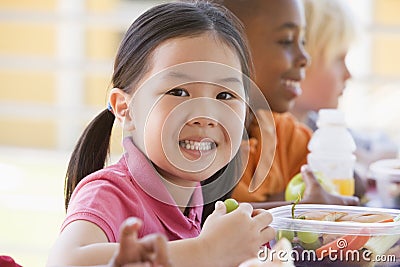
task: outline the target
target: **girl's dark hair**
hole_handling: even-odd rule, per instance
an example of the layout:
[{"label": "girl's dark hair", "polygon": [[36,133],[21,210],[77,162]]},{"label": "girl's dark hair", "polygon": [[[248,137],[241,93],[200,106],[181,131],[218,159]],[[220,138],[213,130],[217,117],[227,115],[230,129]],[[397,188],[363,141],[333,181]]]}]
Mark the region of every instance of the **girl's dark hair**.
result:
[{"label": "girl's dark hair", "polygon": [[[224,7],[205,1],[179,2],[167,3],[156,6],[148,10],[135,20],[126,33],[120,45],[114,64],[114,72],[112,78],[112,86],[123,90],[127,93],[132,93],[138,83],[151,68],[152,56],[153,51],[163,42],[172,38],[197,36],[206,32],[213,33],[226,44],[234,49],[240,60],[243,74],[249,76],[253,69],[251,62],[247,43],[245,39],[242,26],[238,19]],[[66,210],[72,193],[80,181],[89,174],[103,168],[109,152],[110,136],[115,117],[112,112],[106,109],[97,116],[85,129],[72,153],[67,170],[65,184],[65,204]]]}]

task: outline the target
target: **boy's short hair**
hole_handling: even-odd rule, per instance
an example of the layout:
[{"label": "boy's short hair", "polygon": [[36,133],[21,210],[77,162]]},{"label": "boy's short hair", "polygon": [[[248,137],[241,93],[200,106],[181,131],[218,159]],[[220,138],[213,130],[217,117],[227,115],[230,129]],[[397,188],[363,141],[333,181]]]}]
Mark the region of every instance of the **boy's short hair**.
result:
[{"label": "boy's short hair", "polygon": [[303,0],[306,18],[306,49],[312,59],[314,55],[322,56],[322,57],[325,62],[330,62],[337,55],[338,51],[346,51],[354,40],[356,39],[357,30],[353,15],[351,13],[350,7],[340,0]]},{"label": "boy's short hair", "polygon": [[224,6],[237,16],[240,20],[244,21],[248,21],[259,15],[259,12],[262,12],[262,7],[261,9],[264,0],[215,0],[213,1],[217,3]]}]

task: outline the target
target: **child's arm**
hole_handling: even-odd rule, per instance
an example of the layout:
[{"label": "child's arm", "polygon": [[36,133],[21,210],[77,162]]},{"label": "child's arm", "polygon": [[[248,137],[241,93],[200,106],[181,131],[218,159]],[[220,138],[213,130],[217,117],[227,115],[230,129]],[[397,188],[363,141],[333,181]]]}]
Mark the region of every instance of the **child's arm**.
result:
[{"label": "child's arm", "polygon": [[60,234],[48,257],[47,266],[69,266],[98,265],[104,265],[109,262],[112,257],[119,247],[119,243],[109,243],[107,238],[103,231],[95,224],[84,220],[77,220],[67,225]]},{"label": "child's arm", "polygon": [[[137,233],[143,223],[138,218],[129,218],[121,225],[120,236],[121,244],[111,243],[103,243],[91,244],[77,248],[71,244],[72,250],[68,251],[68,243],[64,248],[62,244],[62,239],[69,239],[64,237],[58,241],[52,252],[53,258],[55,258],[54,263],[49,259],[48,265],[54,264],[70,265],[67,260],[73,258],[73,264],[85,265],[87,264],[99,266],[97,264],[109,260],[110,253],[114,254],[107,266],[108,267],[119,267],[128,265],[138,267],[150,266],[151,262],[159,266],[170,267],[169,257],[167,247],[167,241],[165,237],[159,234],[154,234],[138,239]],[[89,237],[93,237],[98,234],[96,228],[92,229],[89,222],[87,225],[78,223],[74,225],[72,230],[87,231],[84,236]],[[101,265],[102,267],[106,267],[105,265]]]},{"label": "child's arm", "polygon": [[[168,243],[169,256],[172,266],[176,267],[183,266],[216,266],[236,266],[241,262],[249,258],[255,257],[260,246],[270,240],[274,237],[274,230],[268,226],[272,220],[272,216],[264,210],[253,210],[250,204],[244,203],[240,204],[239,208],[232,212],[225,215],[226,211],[223,202],[217,202],[216,209],[205,222],[202,232],[199,237],[177,241],[173,241]],[[75,221],[67,226],[61,234],[54,247],[51,252],[47,265],[49,266],[72,265],[96,265],[107,264],[119,248],[118,244],[114,243],[107,243],[107,238],[103,232],[99,227],[92,223],[84,221]]]}]

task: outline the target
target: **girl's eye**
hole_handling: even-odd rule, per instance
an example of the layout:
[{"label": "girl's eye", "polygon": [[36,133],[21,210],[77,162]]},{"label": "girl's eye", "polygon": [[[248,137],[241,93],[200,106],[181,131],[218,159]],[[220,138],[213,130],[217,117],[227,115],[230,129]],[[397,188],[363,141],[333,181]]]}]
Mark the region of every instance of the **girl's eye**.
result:
[{"label": "girl's eye", "polygon": [[218,94],[216,98],[218,99],[227,100],[235,98],[236,97],[232,94],[228,92],[222,92]]},{"label": "girl's eye", "polygon": [[277,42],[280,44],[286,46],[288,46],[294,43],[295,42],[291,39],[284,39],[286,40],[281,40]]},{"label": "girl's eye", "polygon": [[166,94],[174,96],[184,97],[189,96],[189,93],[184,89],[179,88],[175,88],[170,90],[166,93]]}]

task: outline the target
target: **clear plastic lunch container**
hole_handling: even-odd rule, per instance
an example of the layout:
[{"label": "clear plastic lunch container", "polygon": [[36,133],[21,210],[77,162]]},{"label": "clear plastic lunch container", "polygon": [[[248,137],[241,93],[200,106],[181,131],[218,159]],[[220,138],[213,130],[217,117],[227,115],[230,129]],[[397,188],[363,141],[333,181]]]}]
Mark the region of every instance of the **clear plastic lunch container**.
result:
[{"label": "clear plastic lunch container", "polygon": [[372,177],[371,178],[375,179],[379,199],[381,202],[383,207],[390,208],[400,208],[400,159],[384,159],[375,162],[370,165],[370,169]]},{"label": "clear plastic lunch container", "polygon": [[[269,243],[273,246],[281,238],[286,238],[291,242],[293,249],[290,255],[296,266],[400,266],[400,215],[400,210],[363,207],[328,205],[306,204],[297,204],[294,209],[294,220],[292,216],[292,205],[283,206],[267,210],[273,215],[273,220],[270,226],[276,230],[276,238]],[[332,220],[336,218],[347,218],[342,216],[357,216],[362,214],[368,217],[368,214],[378,214],[383,213],[390,218],[381,221],[372,223],[347,221],[340,221],[340,219],[336,219],[336,221],[326,221],[306,219],[300,216],[305,212],[310,212],[328,214],[326,218]],[[273,253],[260,254],[279,257],[279,251],[274,251],[271,249]]]}]

